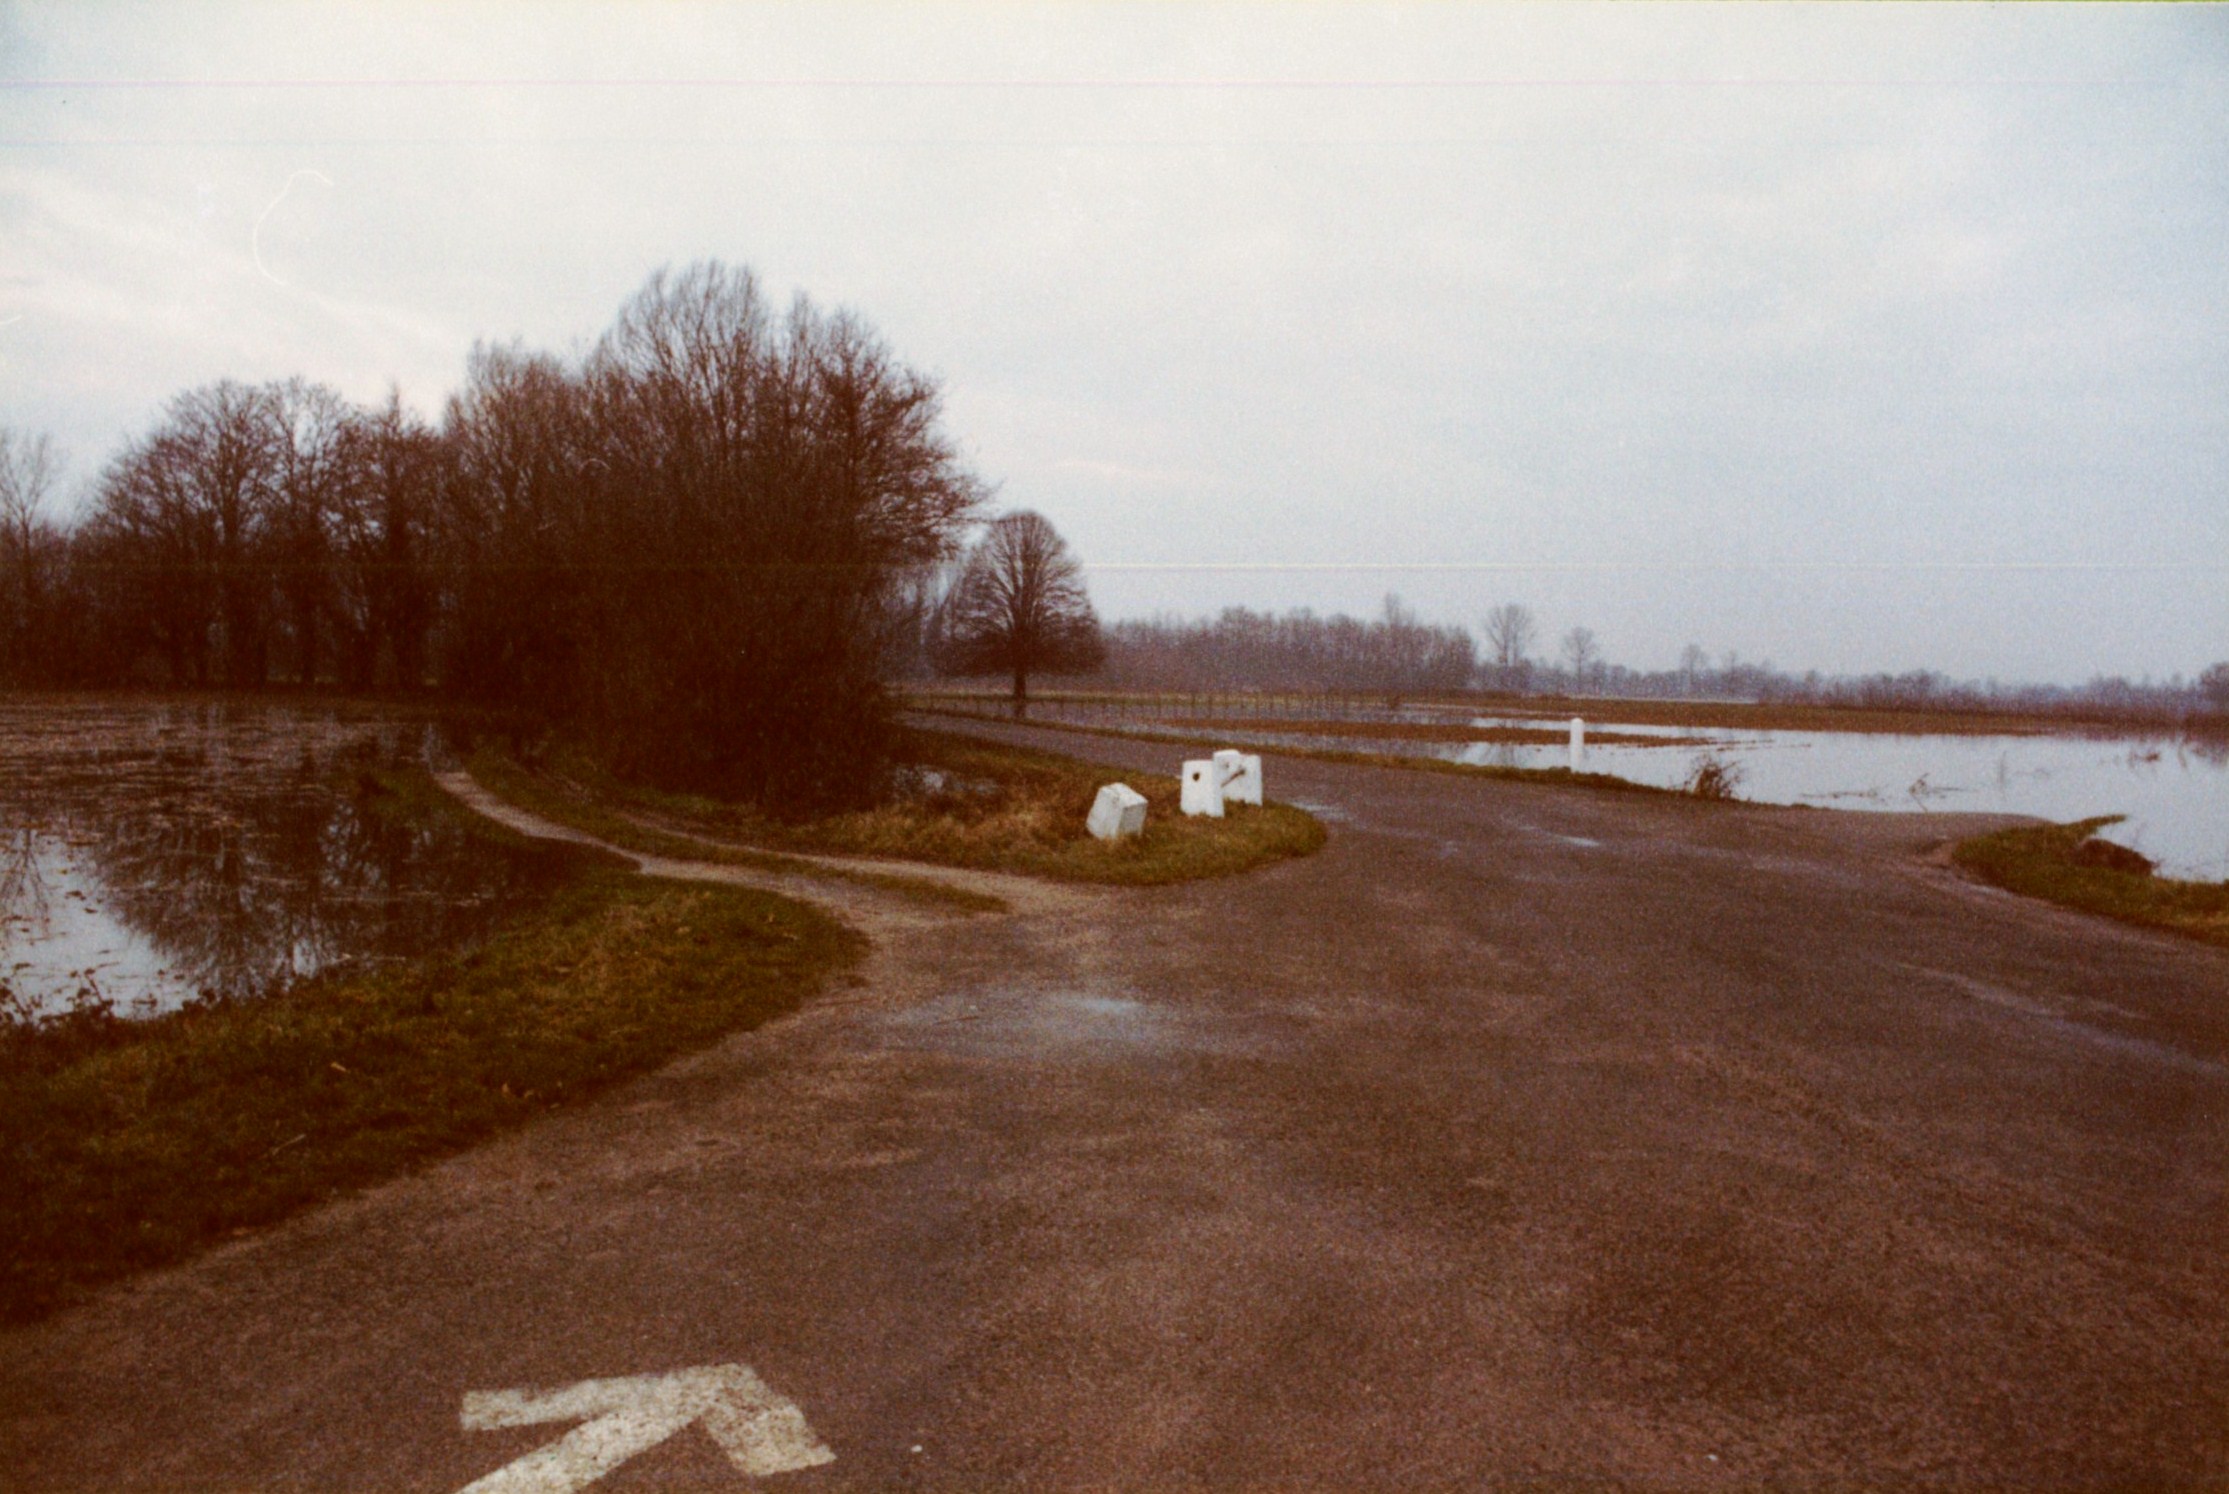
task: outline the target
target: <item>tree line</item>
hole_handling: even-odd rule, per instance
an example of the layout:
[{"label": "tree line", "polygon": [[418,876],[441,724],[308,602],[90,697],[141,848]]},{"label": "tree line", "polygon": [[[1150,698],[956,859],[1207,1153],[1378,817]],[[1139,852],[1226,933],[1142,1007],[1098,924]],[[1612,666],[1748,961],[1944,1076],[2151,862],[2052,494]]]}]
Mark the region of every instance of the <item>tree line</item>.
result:
[{"label": "tree line", "polygon": [[1387,597],[1380,617],[1364,620],[1341,614],[1325,617],[1304,609],[1276,615],[1231,607],[1212,619],[1159,618],[1118,622],[1108,626],[1102,679],[1112,685],[1150,689],[1203,690],[1234,689],[1364,691],[1399,694],[1472,688],[1477,672],[1477,646],[1466,629],[1422,623],[1397,597]]},{"label": "tree line", "polygon": [[1112,687],[1190,691],[1234,690],[1359,692],[1396,695],[1431,691],[1653,699],[1708,699],[1893,709],[2018,712],[2100,722],[2182,722],[2229,716],[2229,662],[2213,664],[2194,680],[2136,681],[2102,676],[2077,687],[1961,681],[1930,670],[1848,676],[1790,674],[1730,652],[1716,659],[1697,644],[1686,645],[1673,669],[1647,671],[1609,661],[1594,630],[1579,625],[1547,641],[1529,607],[1503,603],[1485,612],[1477,639],[1465,628],[1423,624],[1390,597],[1381,617],[1367,620],[1300,610],[1277,616],[1233,607],[1212,618],[1119,621],[1106,630],[1106,660],[1095,681]]},{"label": "tree line", "polygon": [[367,409],[300,378],[254,386],[225,381],[182,393],[102,468],[79,515],[66,523],[51,512],[58,467],[48,443],[9,435],[0,446],[0,682],[38,686],[263,686],[331,680],[353,690],[427,691],[577,732],[617,770],[654,782],[807,808],[856,800],[870,793],[892,732],[883,686],[893,654],[918,626],[919,579],[949,561],[987,495],[943,431],[936,383],[899,362],[861,319],[799,301],[777,312],[748,270],[703,263],[653,275],[588,352],[571,360],[514,346],[479,346],[437,424],[419,419],[395,397]]}]

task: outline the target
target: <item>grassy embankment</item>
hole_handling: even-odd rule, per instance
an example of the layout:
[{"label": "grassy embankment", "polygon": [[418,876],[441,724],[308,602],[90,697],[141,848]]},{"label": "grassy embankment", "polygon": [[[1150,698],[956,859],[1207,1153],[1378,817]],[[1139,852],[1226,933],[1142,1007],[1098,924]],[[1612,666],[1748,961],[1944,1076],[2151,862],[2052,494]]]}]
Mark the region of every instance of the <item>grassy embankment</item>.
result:
[{"label": "grassy embankment", "polygon": [[[36,1318],[98,1282],[180,1259],[201,1247],[436,1158],[794,1008],[864,950],[860,937],[800,903],[743,889],[655,880],[615,870],[594,853],[565,853],[572,871],[548,903],[474,949],[392,967],[319,976],[269,1000],[203,1006],[140,1022],[92,1012],[0,1030],[0,1322]],[[422,777],[388,776],[382,813],[467,815]],[[471,815],[475,834],[508,834]]]},{"label": "grassy embankment", "polygon": [[2127,922],[2169,930],[2229,947],[2229,884],[2181,881],[2094,863],[2079,850],[2095,831],[2120,817],[2108,816],[2068,824],[2018,827],[1960,842],[1951,853],[1956,864],[1990,882],[2015,892]]},{"label": "grassy embankment", "polygon": [[[882,807],[799,822],[779,821],[742,805],[692,795],[664,793],[614,779],[577,751],[550,749],[531,770],[487,747],[469,762],[474,778],[506,799],[617,846],[650,854],[741,859],[747,863],[812,867],[794,860],[796,853],[894,859],[1083,882],[1152,885],[1232,874],[1320,849],[1326,832],[1314,817],[1289,805],[1233,806],[1222,820],[1181,816],[1178,780],[940,732],[910,733],[904,755],[912,768],[940,776],[945,787],[898,796]],[[1120,779],[1149,800],[1143,835],[1110,844],[1089,837],[1084,822],[1099,787]],[[843,874],[872,881],[888,877],[847,869]]]}]

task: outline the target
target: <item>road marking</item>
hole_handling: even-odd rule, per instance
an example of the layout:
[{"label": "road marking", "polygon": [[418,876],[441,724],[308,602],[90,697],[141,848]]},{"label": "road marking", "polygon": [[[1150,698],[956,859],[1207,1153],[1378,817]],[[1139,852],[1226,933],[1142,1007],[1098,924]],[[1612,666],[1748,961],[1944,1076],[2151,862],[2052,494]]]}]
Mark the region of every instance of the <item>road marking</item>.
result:
[{"label": "road marking", "polygon": [[741,1472],[756,1477],[831,1463],[836,1456],[816,1437],[800,1409],[740,1363],[689,1368],[664,1374],[586,1381],[561,1389],[469,1392],[464,1398],[460,1422],[469,1431],[587,1419],[566,1436],[468,1485],[460,1494],[572,1494],[698,1420]]}]

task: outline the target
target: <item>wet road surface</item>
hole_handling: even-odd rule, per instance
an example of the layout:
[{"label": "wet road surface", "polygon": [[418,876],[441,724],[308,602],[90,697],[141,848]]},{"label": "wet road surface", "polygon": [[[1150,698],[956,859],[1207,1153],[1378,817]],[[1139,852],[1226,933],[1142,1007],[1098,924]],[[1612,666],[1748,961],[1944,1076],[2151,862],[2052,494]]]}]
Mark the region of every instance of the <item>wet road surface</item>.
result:
[{"label": "wet road surface", "polygon": [[[1333,834],[1322,855],[1237,879],[1156,890],[1059,890],[1007,917],[861,916],[878,943],[860,985],[528,1130],[0,1338],[0,1482],[11,1488],[308,1488],[456,1491],[565,1434],[566,1424],[467,1429],[468,1393],[743,1363],[799,1409],[835,1461],[766,1478],[793,1488],[1895,1484],[2149,1486],[2229,1481],[2229,953],[1975,889],[1922,854],[1975,820],[1791,811],[1562,790],[1270,758],[1269,792],[1321,813]],[[693,1426],[623,1462],[598,1488],[748,1486],[718,1443]],[[1169,772],[1179,748],[1045,734],[1060,750]]]}]

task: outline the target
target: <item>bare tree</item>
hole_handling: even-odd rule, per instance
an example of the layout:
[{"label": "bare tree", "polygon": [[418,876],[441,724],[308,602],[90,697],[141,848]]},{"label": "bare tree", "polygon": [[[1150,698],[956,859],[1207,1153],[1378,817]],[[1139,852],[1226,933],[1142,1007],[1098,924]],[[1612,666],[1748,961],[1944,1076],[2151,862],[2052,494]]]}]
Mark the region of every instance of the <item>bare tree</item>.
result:
[{"label": "bare tree", "polygon": [[427,542],[441,468],[441,444],[423,422],[402,407],[399,392],[391,389],[386,404],[374,412],[353,412],[343,432],[345,480],[336,485],[332,522],[333,575],[328,600],[343,684],[352,691],[370,688],[383,676],[405,691],[417,691],[425,685],[426,643],[435,605]]},{"label": "bare tree", "polygon": [[1707,652],[1698,645],[1691,642],[1682,649],[1679,659],[1679,667],[1683,693],[1692,697],[1697,691],[1701,675],[1708,669],[1709,658]]},{"label": "bare tree", "polygon": [[59,472],[59,460],[47,435],[27,436],[0,427],[0,678],[29,679],[40,652],[40,634],[47,623],[53,570],[60,558],[61,536],[44,514],[45,504]]},{"label": "bare tree", "polygon": [[276,429],[269,392],[226,381],[184,393],[169,404],[164,424],[142,451],[153,479],[187,502],[193,524],[205,533],[207,543],[198,556],[215,584],[226,683],[236,688],[262,686],[267,679],[269,592],[264,562],[273,496]]},{"label": "bare tree", "polygon": [[1033,511],[1018,511],[998,517],[968,555],[947,603],[940,632],[946,669],[955,673],[1000,673],[1012,676],[1014,717],[1026,714],[1028,675],[1034,672],[1072,672],[1093,668],[1105,657],[1098,620],[1083,586],[1080,566],[1052,525]]},{"label": "bare tree", "polygon": [[295,675],[303,686],[316,683],[322,637],[334,607],[334,528],[343,511],[353,506],[349,492],[357,474],[350,429],[355,413],[335,390],[294,377],[265,390],[272,466],[268,548],[275,599],[282,604],[294,648]]},{"label": "bare tree", "polygon": [[1506,603],[1491,610],[1485,618],[1484,631],[1490,662],[1502,671],[1513,671],[1524,662],[1536,636],[1536,621],[1529,609],[1517,603]]},{"label": "bare tree", "polygon": [[566,718],[576,706],[575,669],[587,632],[582,561],[595,550],[582,540],[581,478],[589,450],[580,385],[556,359],[515,348],[476,345],[468,359],[464,386],[448,402],[442,439],[445,455],[435,527],[446,606],[441,633],[441,675],[448,691],[476,703],[523,710],[547,720]]},{"label": "bare tree", "polygon": [[2212,704],[2217,711],[2229,713],[2229,661],[2221,661],[2208,666],[2197,678],[2196,687],[2200,695]]},{"label": "bare tree", "polygon": [[1599,646],[1593,630],[1577,625],[1564,635],[1561,641],[1563,657],[1572,675],[1575,688],[1584,688],[1590,675],[1600,656]]},{"label": "bare tree", "polygon": [[750,272],[710,262],[653,278],[624,309],[581,373],[588,439],[577,464],[589,612],[583,719],[614,766],[659,781],[788,805],[856,803],[871,795],[892,744],[884,685],[890,614],[907,577],[947,556],[982,492],[942,431],[935,382],[901,364],[859,318],[798,302],[775,316]]}]

